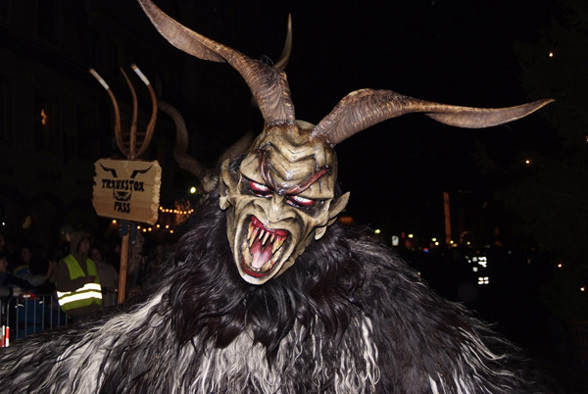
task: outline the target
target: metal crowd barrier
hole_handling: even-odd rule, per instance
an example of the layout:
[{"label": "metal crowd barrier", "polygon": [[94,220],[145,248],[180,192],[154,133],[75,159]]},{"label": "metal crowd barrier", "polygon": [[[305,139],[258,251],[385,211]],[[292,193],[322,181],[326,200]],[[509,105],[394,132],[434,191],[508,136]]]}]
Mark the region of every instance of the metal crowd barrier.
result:
[{"label": "metal crowd barrier", "polygon": [[[68,322],[67,314],[62,311],[59,305],[55,294],[33,295],[25,295],[20,297],[0,298],[0,324],[2,328],[2,335],[0,341],[0,347],[10,346],[10,342],[45,330],[50,330],[62,326],[67,326]],[[105,291],[103,293],[103,306],[106,308],[117,305],[117,293],[114,291]]]},{"label": "metal crowd barrier", "polygon": [[31,295],[25,294],[20,297],[4,298],[0,300],[0,319],[2,327],[2,340],[0,343],[0,347],[4,347],[9,345],[11,341],[45,330],[55,328],[63,325],[67,325],[67,316],[60,308],[56,298],[53,294],[39,295]]}]

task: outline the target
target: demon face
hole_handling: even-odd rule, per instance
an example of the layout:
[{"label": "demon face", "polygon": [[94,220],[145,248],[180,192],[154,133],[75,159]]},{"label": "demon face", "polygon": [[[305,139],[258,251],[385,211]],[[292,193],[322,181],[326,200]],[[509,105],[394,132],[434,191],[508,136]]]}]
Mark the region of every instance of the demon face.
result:
[{"label": "demon face", "polygon": [[299,121],[296,125],[269,127],[258,137],[242,161],[238,172],[230,172],[228,161],[224,163],[221,171],[220,194],[220,208],[227,211],[227,234],[238,271],[244,280],[252,284],[262,284],[279,275],[294,264],[296,259],[313,239],[319,240],[347,204],[349,193],[335,199],[335,187],[337,164],[335,152],[323,142],[309,139],[311,124]]}]

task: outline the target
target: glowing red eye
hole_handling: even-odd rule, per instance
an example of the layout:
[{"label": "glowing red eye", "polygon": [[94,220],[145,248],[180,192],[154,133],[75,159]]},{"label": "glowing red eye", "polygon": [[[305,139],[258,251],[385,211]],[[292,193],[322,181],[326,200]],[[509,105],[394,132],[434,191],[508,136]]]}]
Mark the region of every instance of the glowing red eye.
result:
[{"label": "glowing red eye", "polygon": [[289,197],[289,198],[294,204],[307,207],[312,205],[316,202],[314,200],[303,197],[296,195],[294,195]]}]

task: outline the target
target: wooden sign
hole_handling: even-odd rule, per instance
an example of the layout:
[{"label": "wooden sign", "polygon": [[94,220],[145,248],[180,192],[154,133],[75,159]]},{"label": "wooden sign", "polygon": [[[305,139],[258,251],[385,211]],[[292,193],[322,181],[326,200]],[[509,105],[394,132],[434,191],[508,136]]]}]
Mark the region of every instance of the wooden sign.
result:
[{"label": "wooden sign", "polygon": [[94,178],[93,198],[92,203],[99,216],[153,224],[157,221],[158,215],[161,178],[161,168],[156,160],[150,162],[135,160],[131,161],[125,160],[100,159],[94,163],[96,176]]}]

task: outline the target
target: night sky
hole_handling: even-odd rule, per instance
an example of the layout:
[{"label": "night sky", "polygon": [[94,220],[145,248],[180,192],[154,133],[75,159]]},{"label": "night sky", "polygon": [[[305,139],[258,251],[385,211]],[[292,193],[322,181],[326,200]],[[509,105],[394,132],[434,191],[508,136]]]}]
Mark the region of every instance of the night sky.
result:
[{"label": "night sky", "polygon": [[[353,2],[317,1],[257,1],[244,2],[202,1],[155,2],[167,13],[196,31],[257,59],[263,56],[276,60],[281,52],[288,13],[292,13],[294,45],[287,73],[297,118],[317,124],[348,92],[363,88],[390,89],[409,96],[456,105],[496,107],[516,105],[528,101],[520,86],[521,70],[513,47],[516,41],[535,41],[549,25],[556,6],[553,1],[494,0],[382,1]],[[422,115],[415,114],[383,122],[337,145],[340,165],[340,179],[343,189],[352,191],[348,211],[358,223],[389,227],[394,231],[417,231],[427,227],[427,219],[435,222],[432,227],[442,225],[434,212],[441,212],[443,190],[464,190],[483,195],[491,192],[477,171],[473,154],[477,144],[482,144],[493,159],[507,166],[515,160],[517,151],[538,143],[533,136],[537,128],[546,127],[537,116],[487,130],[470,131],[441,125]],[[248,88],[237,73],[225,64],[209,63],[178,53],[178,71],[186,80],[181,86],[164,87],[163,96],[182,110],[192,132],[192,154],[206,160],[211,160],[248,129],[261,129],[261,116],[250,108]],[[144,29],[147,22],[137,5],[132,20]],[[155,45],[165,43],[154,31],[147,28]]]}]

